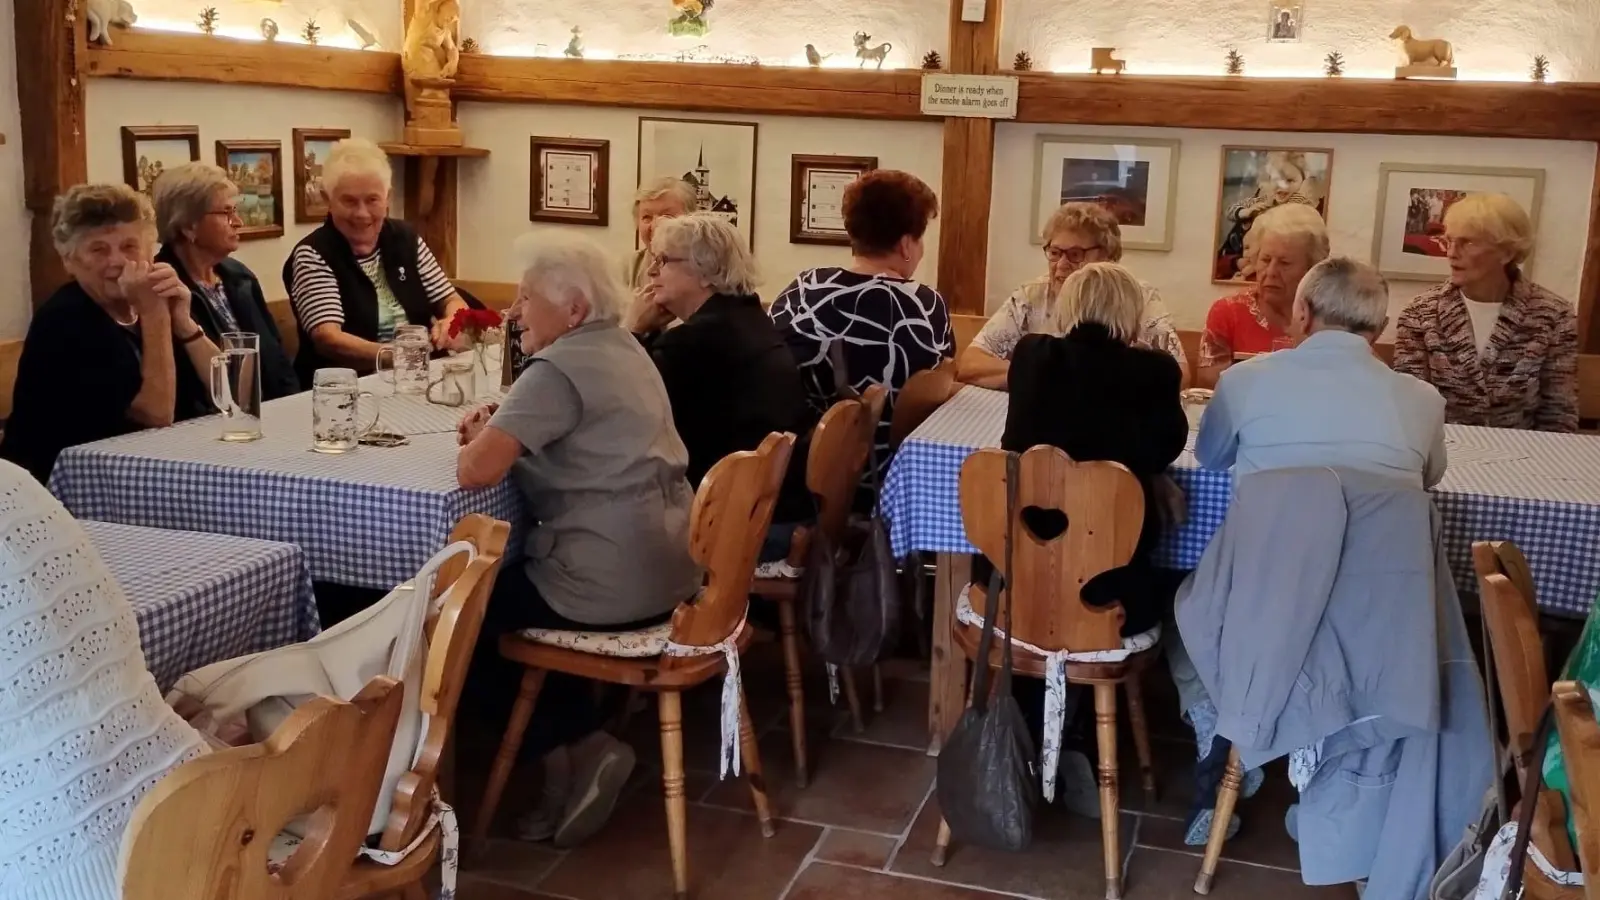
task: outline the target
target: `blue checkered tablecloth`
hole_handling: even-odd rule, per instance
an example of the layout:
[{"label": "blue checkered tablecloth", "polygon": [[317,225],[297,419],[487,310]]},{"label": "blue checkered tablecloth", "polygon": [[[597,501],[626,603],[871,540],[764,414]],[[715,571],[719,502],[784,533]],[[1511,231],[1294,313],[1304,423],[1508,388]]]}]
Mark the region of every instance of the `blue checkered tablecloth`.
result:
[{"label": "blue checkered tablecloth", "polygon": [[163,692],[185,673],[205,665],[308,639],[320,631],[310,572],[303,553],[293,545],[212,534],[172,531],[84,520],[80,522],[134,608],[146,663]]},{"label": "blue checkered tablecloth", "polygon": [[[1433,495],[1443,517],[1446,552],[1460,591],[1477,593],[1469,546],[1476,540],[1513,540],[1525,552],[1535,573],[1539,605],[1549,613],[1585,616],[1600,590],[1600,438],[1447,425],[1449,468]],[[959,507],[958,478],[961,464],[973,450],[999,446],[1007,410],[1005,394],[968,386],[932,415],[901,447],[882,486],[881,506],[890,523],[891,542],[897,556],[914,550],[971,554],[978,551],[966,540]],[[1225,516],[1232,489],[1232,473],[1201,469],[1192,455],[1192,441],[1170,472],[1189,497],[1189,517],[1183,528],[1166,536],[1157,551],[1157,564],[1175,568],[1192,568]]]},{"label": "blue checkered tablecloth", "polygon": [[465,410],[431,405],[417,398],[398,396],[369,376],[362,385],[378,394],[382,428],[410,435],[409,445],[391,448],[363,446],[347,454],[330,455],[311,452],[311,394],[307,392],[265,403],[262,414],[263,439],[247,443],[220,442],[220,419],[210,417],[69,448],[58,459],[50,480],[50,489],[76,517],[156,528],[224,534],[295,544],[304,551],[315,580],[386,590],[409,578],[441,546],[460,517],[476,511],[517,524],[521,517],[522,501],[509,481],[488,489],[467,492],[457,486],[455,425]]}]

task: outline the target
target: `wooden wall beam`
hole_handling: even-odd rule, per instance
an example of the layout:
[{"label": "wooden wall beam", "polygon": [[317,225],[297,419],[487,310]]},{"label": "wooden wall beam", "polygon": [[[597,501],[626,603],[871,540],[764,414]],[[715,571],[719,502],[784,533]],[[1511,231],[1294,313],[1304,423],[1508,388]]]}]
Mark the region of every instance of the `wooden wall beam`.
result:
[{"label": "wooden wall beam", "polygon": [[[447,275],[454,277],[457,273],[458,195],[458,157],[418,156],[406,158],[404,179],[406,221],[418,232]],[[427,198],[425,207],[421,198]]]},{"label": "wooden wall beam", "polygon": [[116,32],[113,46],[87,48],[85,73],[92,76],[186,81],[223,84],[310,88],[389,94],[401,93],[400,55],[391,52],[365,51],[137,29]]},{"label": "wooden wall beam", "polygon": [[[940,192],[941,208],[951,213],[940,217],[938,286],[954,313],[983,314],[986,296],[986,269],[993,176],[994,120],[972,118],[947,118],[945,122],[943,170]],[[998,70],[1002,0],[988,0],[986,20],[978,24],[960,21],[961,0],[950,0],[950,72],[968,74],[995,74]]]},{"label": "wooden wall beam", "polygon": [[1579,339],[1581,351],[1585,353],[1600,353],[1600,316],[1595,315],[1595,306],[1600,300],[1600,153],[1597,153],[1596,171],[1591,195],[1590,215],[1579,294],[1575,300],[1579,322]]},{"label": "wooden wall beam", "polygon": [[70,0],[26,0],[15,5],[16,68],[25,88],[19,93],[25,180],[24,200],[32,221],[30,264],[31,294],[36,307],[68,278],[50,235],[51,213],[55,197],[67,187],[87,181],[87,158],[84,131],[84,88],[78,72],[85,32],[80,21],[75,21],[71,11],[82,6]]}]

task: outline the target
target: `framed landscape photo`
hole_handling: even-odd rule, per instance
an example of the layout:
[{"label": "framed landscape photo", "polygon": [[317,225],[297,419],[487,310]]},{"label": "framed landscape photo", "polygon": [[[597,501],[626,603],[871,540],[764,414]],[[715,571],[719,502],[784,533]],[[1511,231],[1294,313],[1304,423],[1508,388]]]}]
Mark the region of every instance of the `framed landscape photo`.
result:
[{"label": "framed landscape photo", "polygon": [[149,196],[156,178],[166,170],[200,159],[200,143],[198,127],[190,126],[123,126],[121,130],[123,177],[128,185]]},{"label": "framed landscape photo", "polygon": [[1223,146],[1219,179],[1219,197],[1211,279],[1216,283],[1243,283],[1252,280],[1253,274],[1253,241],[1248,236],[1255,219],[1271,208],[1288,203],[1298,203],[1312,207],[1326,222],[1334,153],[1331,149]]},{"label": "framed landscape photo", "polygon": [[321,223],[329,213],[322,177],[322,168],[334,143],[351,136],[350,129],[306,128],[292,129],[293,172],[296,198],[295,221],[299,223]]},{"label": "framed landscape photo", "polygon": [[278,237],[284,235],[284,200],[281,158],[282,153],[281,142],[248,140],[226,141],[218,140],[216,144],[217,165],[223,168],[239,190],[238,213],[243,223],[240,233],[242,241]]},{"label": "framed landscape photo", "polygon": [[1176,183],[1181,142],[1173,139],[1042,135],[1037,139],[1032,208],[1032,242],[1042,246],[1044,227],[1057,208],[1066,202],[1094,202],[1118,217],[1124,249],[1171,251],[1176,213]]},{"label": "framed landscape photo", "polygon": [[1442,281],[1449,273],[1443,221],[1450,207],[1470,192],[1492,192],[1506,194],[1520,204],[1537,226],[1546,171],[1539,169],[1466,167],[1400,163],[1387,163],[1380,165],[1378,202],[1374,234],[1373,261],[1386,278],[1401,280]]},{"label": "framed landscape photo", "polygon": [[609,141],[534,136],[530,138],[530,221],[599,226],[608,226],[609,188]]},{"label": "framed landscape photo", "polygon": [[677,177],[689,184],[697,196],[696,211],[713,213],[727,219],[753,245],[756,158],[758,125],[753,122],[693,120],[640,117],[639,123],[638,185],[663,177]]},{"label": "framed landscape photo", "polygon": [[864,173],[878,167],[878,157],[792,155],[790,243],[850,246],[850,239],[845,230],[842,208],[844,190]]}]

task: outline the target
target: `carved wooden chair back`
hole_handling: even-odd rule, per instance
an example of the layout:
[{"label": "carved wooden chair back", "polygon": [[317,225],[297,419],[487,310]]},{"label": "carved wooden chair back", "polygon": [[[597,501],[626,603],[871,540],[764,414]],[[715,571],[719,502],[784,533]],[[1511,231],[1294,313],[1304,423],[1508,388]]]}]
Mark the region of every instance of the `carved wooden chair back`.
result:
[{"label": "carved wooden chair back", "polygon": [[933,368],[920,371],[911,376],[898,394],[891,419],[890,438],[890,449],[895,449],[931,415],[952,396],[954,385],[954,363],[947,360]]},{"label": "carved wooden chair back", "polygon": [[1580,683],[1564,681],[1554,684],[1552,699],[1569,785],[1572,815],[1578,840],[1577,854],[1579,865],[1585,877],[1585,896],[1590,900],[1600,900],[1600,725],[1596,721],[1588,690]]},{"label": "carved wooden chair back", "polygon": [[1544,651],[1536,620],[1514,583],[1505,575],[1492,573],[1480,579],[1482,610],[1488,628],[1497,684],[1501,699],[1510,749],[1520,780],[1544,704],[1550,692],[1550,679],[1546,668]]},{"label": "carved wooden chair back", "polygon": [[861,400],[845,399],[837,402],[827,410],[813,430],[807,462],[806,482],[818,505],[818,529],[836,544],[841,539],[850,514],[856,490],[871,442],[863,439],[870,410]]}]

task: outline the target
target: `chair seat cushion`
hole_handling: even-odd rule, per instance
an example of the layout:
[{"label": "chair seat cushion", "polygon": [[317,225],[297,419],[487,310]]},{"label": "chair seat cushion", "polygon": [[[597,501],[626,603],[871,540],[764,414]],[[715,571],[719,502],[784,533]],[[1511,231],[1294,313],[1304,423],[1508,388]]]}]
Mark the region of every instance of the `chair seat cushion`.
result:
[{"label": "chair seat cushion", "polygon": [[570,631],[551,629],[525,629],[517,633],[520,637],[535,643],[588,654],[619,658],[647,658],[663,655],[672,631],[672,623],[668,621],[649,628],[626,632]]},{"label": "chair seat cushion", "polygon": [[[1123,648],[1115,650],[1074,652],[1066,653],[1066,661],[1080,663],[1112,663],[1121,662],[1136,654],[1149,650],[1157,644],[1161,635],[1161,626],[1157,624],[1149,630],[1135,635],[1123,637]],[[957,619],[961,624],[976,628],[983,628],[985,618],[976,612],[971,604],[970,595],[972,585],[968,584],[961,592],[956,609]],[[1040,650],[1016,641],[1017,646],[1047,655]]]}]

